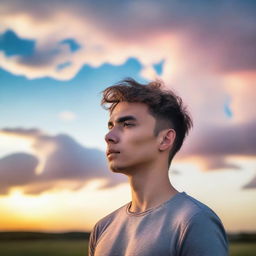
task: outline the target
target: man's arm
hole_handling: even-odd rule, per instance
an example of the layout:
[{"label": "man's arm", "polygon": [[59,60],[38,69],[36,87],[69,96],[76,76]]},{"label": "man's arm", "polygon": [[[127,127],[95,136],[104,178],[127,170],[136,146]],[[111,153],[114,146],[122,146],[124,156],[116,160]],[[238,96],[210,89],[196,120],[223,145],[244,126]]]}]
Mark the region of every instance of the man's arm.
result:
[{"label": "man's arm", "polygon": [[97,242],[96,232],[97,226],[95,225],[90,235],[88,249],[88,254],[89,256],[93,256],[95,251],[96,242]]},{"label": "man's arm", "polygon": [[219,218],[214,214],[202,211],[193,216],[185,228],[180,238],[178,249],[178,255],[183,256],[228,256],[228,242],[226,234],[223,226]]}]

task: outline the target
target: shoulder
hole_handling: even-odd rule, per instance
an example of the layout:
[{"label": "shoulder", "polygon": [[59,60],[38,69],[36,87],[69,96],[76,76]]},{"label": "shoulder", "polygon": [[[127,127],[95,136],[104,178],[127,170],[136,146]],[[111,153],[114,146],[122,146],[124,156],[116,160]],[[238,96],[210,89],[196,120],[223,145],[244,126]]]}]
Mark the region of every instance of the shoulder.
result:
[{"label": "shoulder", "polygon": [[128,204],[126,204],[124,205],[107,215],[98,221],[94,226],[93,231],[97,233],[97,235],[100,235],[109,225],[113,220],[117,218],[117,216],[122,215],[126,210]]},{"label": "shoulder", "polygon": [[94,226],[92,231],[90,235],[89,242],[89,256],[94,255],[95,248],[98,241],[103,232],[105,231],[110,224],[117,216],[122,215],[124,211],[125,211],[128,204],[127,204],[123,206],[114,211],[98,221]]},{"label": "shoulder", "polygon": [[227,255],[228,243],[226,233],[222,223],[220,219],[217,215],[211,208],[194,198],[190,196],[185,193],[182,193],[182,198],[180,198],[179,207],[176,213],[178,219],[177,224],[179,226],[178,245],[179,250],[183,252],[187,252],[183,255],[191,255],[189,252],[195,252],[192,255],[197,255],[203,252],[207,255]]},{"label": "shoulder", "polygon": [[180,193],[178,200],[176,200],[175,211],[176,217],[177,215],[178,220],[183,221],[185,226],[186,225],[188,224],[192,221],[199,218],[208,219],[206,218],[215,219],[219,221],[221,221],[220,220],[216,213],[209,207],[203,203],[191,196],[183,192],[184,193]]}]

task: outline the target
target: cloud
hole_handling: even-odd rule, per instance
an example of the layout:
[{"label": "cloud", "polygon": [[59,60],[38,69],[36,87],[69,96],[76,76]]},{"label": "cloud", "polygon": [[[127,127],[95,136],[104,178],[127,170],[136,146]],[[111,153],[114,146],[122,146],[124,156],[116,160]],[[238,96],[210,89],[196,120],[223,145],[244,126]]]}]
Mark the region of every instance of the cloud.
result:
[{"label": "cloud", "polygon": [[[256,88],[254,84],[256,77],[256,39],[255,12],[256,4],[251,1],[216,2],[194,1],[184,3],[180,1],[109,1],[105,3],[97,1],[43,1],[36,3],[27,0],[19,1],[1,1],[0,11],[2,15],[2,34],[8,29],[14,31],[19,40],[33,40],[35,47],[31,56],[18,55],[7,57],[4,52],[0,53],[0,61],[3,68],[14,74],[24,75],[30,79],[47,76],[61,80],[72,79],[85,63],[93,67],[98,67],[104,63],[119,65],[131,57],[135,57],[142,66],[141,76],[150,79],[160,76],[170,86],[174,87],[187,104],[193,117],[195,125],[194,130],[188,139],[184,151],[180,156],[184,158],[190,156],[199,157],[204,163],[202,169],[207,170],[239,167],[227,161],[228,156],[245,155],[255,156],[252,144],[255,140],[252,129],[255,129],[255,98]],[[46,153],[39,150],[37,154],[39,161],[36,171],[42,175],[47,161],[54,163]],[[61,143],[56,137],[51,143],[52,150]]]},{"label": "cloud", "polygon": [[[241,125],[234,125],[222,127],[209,127],[193,138],[189,145],[187,145],[186,150],[187,150],[186,154],[192,155],[205,155],[203,156],[212,155],[242,155],[252,156],[256,155],[256,150],[255,146],[256,140],[256,136],[254,131],[256,130],[256,123],[254,122]],[[200,135],[200,140],[198,139]]]},{"label": "cloud", "polygon": [[[202,171],[212,171],[228,169],[237,170],[242,169],[242,166],[234,162],[234,157],[242,157],[252,159],[255,161],[256,157],[256,134],[255,136],[256,124],[255,120],[248,123],[232,125],[221,127],[203,127],[203,129],[198,130],[196,134],[188,138],[177,158],[178,160],[194,162]],[[256,177],[254,177],[248,184],[244,185],[242,189],[252,189],[256,188]]]},{"label": "cloud", "polygon": [[43,132],[35,128],[28,129],[20,128],[14,128],[16,129],[8,128],[4,128],[0,130],[0,131],[2,134],[7,135],[18,136],[28,138],[35,138],[41,136],[45,135],[44,134]]},{"label": "cloud", "polygon": [[27,193],[40,193],[50,189],[58,188],[73,189],[78,189],[83,186],[88,182],[95,179],[103,180],[102,187],[112,187],[126,180],[122,176],[112,174],[107,168],[104,154],[101,150],[87,148],[81,145],[70,136],[62,134],[55,136],[48,135],[38,130],[34,129],[28,130],[19,128],[17,129],[2,129],[1,133],[11,136],[22,136],[32,140],[32,146],[34,150],[34,155],[21,153],[10,154],[0,160],[0,177],[1,193],[7,193],[13,187],[21,187]]},{"label": "cloud", "polygon": [[[0,56],[3,68],[15,74],[23,74],[30,78],[49,76],[57,79],[64,80],[74,77],[84,64],[98,66],[104,63],[121,64],[130,57],[137,57],[148,71],[151,77],[158,74],[150,71],[154,64],[164,59],[173,63],[175,52],[180,51],[182,57],[198,66],[201,70],[208,69],[220,72],[235,72],[245,70],[255,71],[256,65],[255,47],[256,42],[255,13],[256,4],[252,2],[237,1],[233,2],[212,2],[200,1],[185,3],[174,1],[109,1],[106,5],[98,1],[52,1],[47,0],[33,5],[29,0],[17,1],[1,1],[1,9],[3,23],[2,30],[11,29],[21,38],[31,38],[36,41],[36,49],[32,56],[25,58],[6,58],[4,54]],[[63,63],[72,63],[67,67],[59,71],[56,67]],[[162,68],[170,75],[175,71],[166,65]]]},{"label": "cloud", "polygon": [[[49,135],[37,129],[25,129],[19,128],[13,129],[7,128],[0,130],[2,134],[10,136],[19,136],[31,140],[34,155],[22,153],[14,153],[0,159],[0,183],[1,189],[0,193],[7,193],[12,187],[21,187],[25,193],[37,194],[48,190],[57,189],[69,189],[74,190],[80,188],[90,181],[95,179],[99,179],[103,181],[102,188],[114,186],[126,180],[122,175],[113,174],[107,170],[105,158],[104,154],[100,150],[87,148],[81,145],[68,135],[62,134],[54,136]],[[212,127],[198,135],[190,137],[179,155],[179,159],[183,161],[195,161],[201,165],[202,170],[207,171],[222,169],[241,169],[239,165],[230,162],[229,157],[236,156],[255,157],[256,153],[255,147],[256,139],[254,132],[256,128],[255,122],[241,126],[221,127]],[[254,188],[254,179],[243,188]]]},{"label": "cloud", "polygon": [[243,189],[255,189],[256,187],[256,175],[252,180],[245,185],[244,184]]},{"label": "cloud", "polygon": [[3,157],[0,161],[0,193],[7,193],[9,189],[10,188],[14,186],[22,186],[28,184],[32,182],[36,179],[36,175],[34,171],[38,163],[38,159],[34,156],[28,154],[22,153],[14,153],[14,154]]},{"label": "cloud", "polygon": [[69,45],[71,51],[74,52],[80,49],[81,47],[76,41],[70,38],[66,39],[65,39],[60,42],[61,44],[65,44]]},{"label": "cloud", "polygon": [[[3,68],[14,74],[24,75],[31,79],[42,77],[50,77],[61,80],[72,79],[86,63],[95,68],[105,63],[120,65],[131,57],[135,57],[142,66],[141,75],[150,80],[160,76],[168,85],[174,87],[189,106],[196,122],[205,122],[207,116],[211,116],[206,121],[213,123],[223,124],[229,119],[246,122],[251,119],[256,89],[253,83],[256,74],[255,63],[256,26],[255,4],[242,1],[210,3],[206,1],[194,1],[186,4],[176,1],[108,1],[107,5],[97,1],[55,1],[48,4],[48,0],[35,4],[27,0],[23,0],[22,4],[18,1],[2,1],[1,5],[3,25],[1,29],[3,33],[8,29],[14,31],[20,40],[30,39],[37,43],[32,56],[12,56],[8,58],[0,51],[0,61]],[[227,112],[227,97],[230,98],[229,107]],[[231,117],[227,117],[227,113],[233,113]],[[207,99],[211,94],[211,100]]]},{"label": "cloud", "polygon": [[60,113],[59,114],[59,118],[64,121],[72,121],[76,119],[77,117],[75,113],[71,111],[64,111]]},{"label": "cloud", "polygon": [[228,157],[235,156],[256,157],[256,150],[255,146],[256,142],[256,138],[255,134],[256,124],[255,122],[245,124],[241,125],[236,125],[221,127],[209,127],[205,128],[190,138],[181,152],[180,157],[185,159],[190,158],[200,159],[202,164],[202,169],[206,171],[226,168],[231,169],[240,169],[240,167],[232,162],[228,161]]}]

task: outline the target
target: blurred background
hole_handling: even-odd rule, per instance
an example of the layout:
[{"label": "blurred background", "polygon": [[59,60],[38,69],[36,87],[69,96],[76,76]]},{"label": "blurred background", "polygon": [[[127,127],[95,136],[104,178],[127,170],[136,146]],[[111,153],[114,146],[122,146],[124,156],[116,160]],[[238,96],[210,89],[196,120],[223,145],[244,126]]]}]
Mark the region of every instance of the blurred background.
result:
[{"label": "blurred background", "polygon": [[256,3],[252,1],[159,1],[147,0],[119,1],[75,1],[47,0],[42,1],[20,0],[1,0],[0,5],[0,210],[0,231],[69,232],[73,231],[90,232],[97,220],[124,204],[130,201],[130,191],[126,178],[108,171],[105,158],[105,147],[104,136],[107,131],[108,112],[100,107],[101,90],[126,77],[132,77],[143,83],[156,79],[163,79],[167,88],[171,88],[182,97],[194,119],[194,127],[181,150],[174,160],[170,170],[170,179],[177,190],[186,192],[209,206],[220,216],[228,234],[254,233],[256,229],[256,134],[255,98],[256,86]]}]

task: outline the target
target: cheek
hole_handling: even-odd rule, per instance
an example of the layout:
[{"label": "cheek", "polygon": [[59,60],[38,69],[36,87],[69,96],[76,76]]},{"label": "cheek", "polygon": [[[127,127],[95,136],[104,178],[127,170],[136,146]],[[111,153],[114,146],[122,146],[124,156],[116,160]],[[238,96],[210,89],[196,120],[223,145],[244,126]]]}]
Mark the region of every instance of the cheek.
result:
[{"label": "cheek", "polygon": [[127,144],[125,143],[128,147],[128,145],[135,149],[136,151],[141,149],[142,148],[148,149],[152,149],[157,146],[156,139],[152,134],[145,134],[141,133],[140,135],[138,134],[136,134],[136,136],[127,137]]}]

